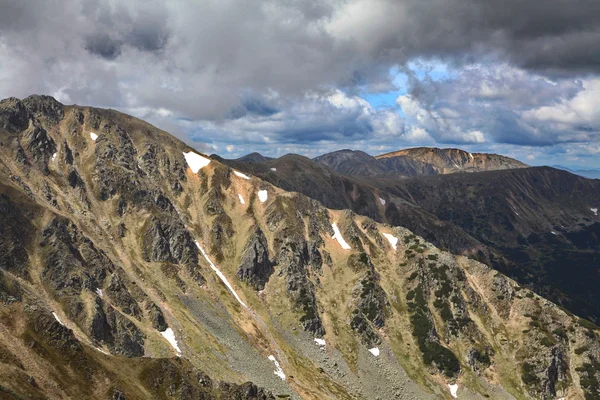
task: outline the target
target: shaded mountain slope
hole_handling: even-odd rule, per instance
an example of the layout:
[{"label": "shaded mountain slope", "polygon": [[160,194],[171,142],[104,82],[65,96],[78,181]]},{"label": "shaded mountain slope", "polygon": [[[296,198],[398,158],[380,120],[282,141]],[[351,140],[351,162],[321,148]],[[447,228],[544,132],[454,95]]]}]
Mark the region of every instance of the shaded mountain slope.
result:
[{"label": "shaded mountain slope", "polygon": [[440,176],[391,182],[380,182],[380,186],[400,197],[419,205],[439,218],[460,227],[474,238],[498,250],[519,267],[503,271],[524,284],[531,284],[540,292],[578,314],[598,321],[600,317],[600,298],[596,289],[600,283],[600,244],[598,237],[600,218],[597,212],[600,201],[600,182],[583,178],[548,166],[515,170],[487,172],[465,175]]},{"label": "shaded mountain slope", "polygon": [[7,398],[70,398],[127,399],[166,398],[267,399],[272,395],[246,382],[250,381],[281,398],[344,399],[405,399],[452,398],[448,384],[458,384],[458,395],[463,399],[588,397],[600,395],[598,327],[573,316],[477,261],[442,251],[406,229],[381,224],[348,211],[331,210],[302,194],[287,192],[255,177],[242,174],[215,160],[210,161],[161,130],[115,111],[63,105],[50,98],[35,96],[24,100],[10,99],[0,103],[0,206],[2,210],[0,274],[0,393]]}]

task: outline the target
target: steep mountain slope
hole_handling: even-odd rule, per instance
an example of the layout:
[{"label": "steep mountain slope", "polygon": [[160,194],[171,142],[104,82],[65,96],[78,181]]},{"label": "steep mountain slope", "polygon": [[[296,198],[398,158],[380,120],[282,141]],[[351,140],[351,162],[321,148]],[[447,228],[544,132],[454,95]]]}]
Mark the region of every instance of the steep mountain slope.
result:
[{"label": "steep mountain slope", "polygon": [[395,178],[418,176],[427,176],[460,172],[477,172],[481,171],[510,169],[527,167],[527,165],[511,158],[495,154],[471,153],[457,149],[423,148],[406,149],[373,157],[362,151],[342,150],[326,154],[315,158],[316,162],[327,166],[340,173],[356,176]]},{"label": "steep mountain slope", "polygon": [[[249,171],[287,190],[298,191],[323,202],[330,208],[349,208],[358,213],[395,226],[403,226],[424,237],[433,244],[459,254],[475,257],[580,316],[590,319],[596,323],[600,321],[600,299],[596,288],[600,283],[598,232],[600,220],[597,214],[600,182],[585,179],[566,172],[546,167],[516,169],[505,171],[492,171],[470,174],[447,174],[428,177],[401,178],[362,177],[339,174],[324,166],[318,168],[307,159],[300,163],[290,163],[295,156],[287,156],[278,160],[250,165],[243,163],[236,164],[238,168]],[[321,176],[333,176],[346,184],[335,187],[322,184]],[[276,166],[276,171],[269,171],[269,166]]]},{"label": "steep mountain slope", "polygon": [[514,262],[519,268],[500,269],[523,284],[532,285],[540,293],[581,316],[600,322],[600,300],[597,289],[600,284],[600,217],[597,212],[600,207],[600,181],[587,179],[559,170],[547,167],[538,167],[517,170],[486,172],[476,174],[440,176],[391,182],[380,182],[380,186],[394,195],[415,203],[439,218],[458,226],[478,240],[498,250],[508,259]]},{"label": "steep mountain slope", "polygon": [[326,166],[299,155],[290,154],[282,157],[264,162],[253,163],[236,160],[226,160],[214,155],[214,158],[232,167],[261,178],[287,191],[298,192],[308,196],[333,209],[349,209],[360,215],[368,216],[378,222],[384,222],[394,226],[405,227],[439,247],[463,254],[473,254],[486,249],[483,245],[459,228],[447,222],[442,221],[434,215],[415,205],[374,186],[366,179],[341,174]]},{"label": "steep mountain slope", "polygon": [[244,381],[251,381],[280,397],[320,399],[403,398],[451,398],[455,389],[460,398],[597,398],[600,394],[598,327],[571,315],[474,260],[441,251],[405,229],[386,226],[348,211],[332,211],[303,195],[285,191],[202,156],[169,135],[141,121],[111,110],[62,105],[51,98],[34,96],[24,100],[11,99],[0,102],[0,203],[2,223],[0,270],[0,393],[7,398],[180,398],[266,399],[272,395]]}]

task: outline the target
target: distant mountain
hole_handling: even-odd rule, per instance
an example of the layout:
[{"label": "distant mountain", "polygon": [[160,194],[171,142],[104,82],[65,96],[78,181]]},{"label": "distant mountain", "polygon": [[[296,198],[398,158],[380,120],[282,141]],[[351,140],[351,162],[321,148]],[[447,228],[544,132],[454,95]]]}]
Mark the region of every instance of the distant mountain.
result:
[{"label": "distant mountain", "polygon": [[269,157],[266,157],[257,152],[253,152],[253,153],[248,154],[237,159],[235,161],[244,162],[256,163],[268,161],[274,158]]},{"label": "distant mountain", "polygon": [[569,168],[559,165],[553,165],[552,167],[559,169],[565,170],[577,175],[578,175],[591,179],[600,179],[600,169],[589,169],[585,170],[579,169],[573,169]]},{"label": "distant mountain", "polygon": [[478,172],[483,171],[522,168],[527,167],[527,165],[515,159],[495,154],[471,153],[457,149],[445,149],[422,147],[401,150],[373,157],[361,151],[343,150],[325,154],[314,159],[315,161],[328,166],[338,172],[345,174],[359,176],[395,178],[417,176],[427,176],[460,172]]}]

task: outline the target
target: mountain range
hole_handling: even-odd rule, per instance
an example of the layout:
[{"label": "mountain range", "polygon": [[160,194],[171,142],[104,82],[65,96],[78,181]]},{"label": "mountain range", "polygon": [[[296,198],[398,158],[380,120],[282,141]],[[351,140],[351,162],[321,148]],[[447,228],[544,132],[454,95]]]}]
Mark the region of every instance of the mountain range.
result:
[{"label": "mountain range", "polygon": [[578,175],[591,179],[600,179],[600,169],[586,169],[570,168],[559,165],[553,165],[554,168],[565,170],[577,175]]},{"label": "mountain range", "polygon": [[372,158],[365,153],[344,151],[310,159],[292,154],[273,160],[256,154],[235,161],[202,154],[162,130],[118,111],[62,104],[47,95],[8,99],[0,102],[0,397],[10,399],[376,399],[511,399],[600,398],[600,334],[597,290],[600,248],[599,183],[552,168],[532,168],[503,156],[466,153],[460,150],[412,149]]}]

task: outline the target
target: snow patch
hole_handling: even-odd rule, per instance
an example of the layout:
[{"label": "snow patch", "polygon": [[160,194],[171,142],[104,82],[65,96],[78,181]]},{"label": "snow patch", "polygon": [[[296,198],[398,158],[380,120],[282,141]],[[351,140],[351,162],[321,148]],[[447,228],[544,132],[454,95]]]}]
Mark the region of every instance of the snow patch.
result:
[{"label": "snow patch", "polygon": [[468,153],[471,160],[475,159],[473,158],[475,157],[471,154],[473,153]]},{"label": "snow patch", "polygon": [[97,288],[96,287],[95,292],[99,297],[103,298],[103,290],[99,288]]},{"label": "snow patch", "polygon": [[228,281],[224,274],[218,269],[210,259],[207,254],[197,241],[195,243],[202,254],[209,264],[211,268],[217,275],[230,291],[236,299],[244,308],[249,308],[245,304],[240,298],[235,291]]},{"label": "snow patch", "polygon": [[58,154],[56,151],[52,156],[51,160],[54,161],[56,158]]},{"label": "snow patch", "polygon": [[170,327],[165,330],[166,331],[160,332],[163,337],[167,340],[176,351],[179,354],[177,355],[181,354],[181,351],[179,347],[173,331]]},{"label": "snow patch", "polygon": [[275,168],[270,168],[270,170],[275,172],[276,171],[278,170]]},{"label": "snow patch", "polygon": [[96,141],[98,137],[98,135],[96,133],[92,132],[90,132],[90,137],[92,141]]},{"label": "snow patch", "polygon": [[239,177],[243,179],[249,180],[250,178],[250,177],[238,171],[235,171],[234,169],[234,174]]},{"label": "snow patch", "polygon": [[95,348],[96,350],[106,355],[110,355],[109,353],[100,348],[96,347]]},{"label": "snow patch", "polygon": [[245,203],[245,201],[242,195],[240,194],[238,194],[238,197],[241,204],[244,205]]},{"label": "snow patch", "polygon": [[450,393],[454,398],[458,398],[457,393],[458,389],[458,385],[456,384],[450,384],[448,385],[450,392]]},{"label": "snow patch", "polygon": [[455,163],[454,162],[454,166],[459,169],[461,169],[461,167]]},{"label": "snow patch", "polygon": [[590,209],[597,217],[598,213],[598,208],[590,208]]},{"label": "snow patch", "polygon": [[350,250],[351,248],[342,236],[340,231],[336,223],[332,223],[332,227],[334,231],[334,236],[333,234],[332,239],[336,239],[342,248],[346,250]]},{"label": "snow patch", "polygon": [[258,193],[259,200],[264,203],[268,198],[268,194],[267,190],[260,190]]},{"label": "snow patch", "polygon": [[326,345],[326,341],[324,339],[316,338],[313,340],[315,341],[317,345],[321,346],[325,346]]},{"label": "snow patch", "polygon": [[52,314],[58,323],[62,325],[63,326],[65,326],[64,323],[63,323],[55,312],[52,312]]},{"label": "snow patch", "polygon": [[382,205],[385,205],[386,203],[386,202],[383,198],[379,197],[379,200]]},{"label": "snow patch", "polygon": [[368,350],[373,356],[378,357],[380,355],[380,351],[379,348],[375,347],[376,348],[372,348]]},{"label": "snow patch", "polygon": [[208,165],[211,160],[198,154],[191,151],[187,153],[184,152],[183,154],[188,165],[192,171],[195,175],[200,169]]},{"label": "snow patch", "polygon": [[286,376],[277,360],[276,359],[273,355],[269,355],[268,357],[275,365],[275,369],[274,374],[278,376],[283,380],[285,381],[286,380]]},{"label": "snow patch", "polygon": [[397,249],[398,238],[392,235],[387,233],[383,233],[383,236],[387,239],[394,250],[398,250]]},{"label": "snow patch", "polygon": [[551,234],[556,235],[557,235],[557,233],[553,231],[551,231]]}]

